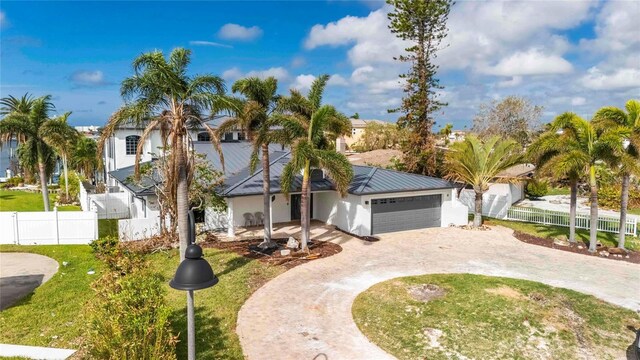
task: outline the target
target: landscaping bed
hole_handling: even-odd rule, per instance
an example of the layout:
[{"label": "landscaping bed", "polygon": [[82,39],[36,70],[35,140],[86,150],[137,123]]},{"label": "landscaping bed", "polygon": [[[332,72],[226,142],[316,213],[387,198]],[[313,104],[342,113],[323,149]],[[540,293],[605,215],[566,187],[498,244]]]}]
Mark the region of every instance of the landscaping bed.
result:
[{"label": "landscaping bed", "polygon": [[368,339],[399,359],[447,359],[456,358],[489,359],[505,358],[514,359],[572,359],[577,358],[604,359],[625,358],[635,338],[635,332],[640,326],[640,317],[636,312],[607,303],[592,296],[531,281],[467,274],[437,274],[393,279],[377,284],[357,296],[352,307],[353,317],[358,327]]},{"label": "landscaping bed", "polygon": [[310,261],[331,256],[336,254],[342,251],[341,245],[325,241],[311,240],[308,245],[309,251],[303,251],[291,250],[289,255],[281,255],[280,250],[285,250],[288,238],[283,238],[273,239],[278,245],[277,249],[262,250],[257,247],[263,240],[262,238],[249,239],[234,241],[219,241],[215,235],[211,234],[207,234],[204,241],[200,245],[204,248],[213,248],[222,250],[231,251],[246,258],[258,260],[261,262],[271,265],[282,266],[287,269],[306,263]]},{"label": "landscaping bed", "polygon": [[552,239],[547,238],[543,238],[516,230],[514,233],[514,237],[523,242],[536,245],[543,246],[560,250],[592,256],[598,256],[608,259],[631,262],[632,263],[640,264],[640,254],[636,251],[621,251],[616,248],[610,248],[606,246],[598,246],[596,252],[594,253],[589,252],[588,246],[580,242],[573,243],[568,243],[560,245]]}]

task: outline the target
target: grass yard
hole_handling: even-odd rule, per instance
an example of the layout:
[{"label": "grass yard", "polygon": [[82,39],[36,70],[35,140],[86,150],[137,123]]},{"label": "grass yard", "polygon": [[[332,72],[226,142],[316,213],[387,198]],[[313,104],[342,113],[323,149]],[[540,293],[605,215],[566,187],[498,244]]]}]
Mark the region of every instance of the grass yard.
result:
[{"label": "grass yard", "polygon": [[550,187],[548,190],[547,195],[570,195],[570,191],[571,192],[569,187]]},{"label": "grass yard", "polygon": [[[78,348],[85,327],[81,316],[83,304],[91,300],[93,293],[89,284],[100,275],[101,265],[95,258],[89,246],[2,246],[0,251],[13,251],[32,252],[52,257],[60,262],[69,261],[68,267],[60,266],[60,271],[48,282],[36,290],[33,295],[0,313],[0,343]],[[237,313],[244,302],[259,286],[286,270],[282,267],[270,266],[241,257],[233,253],[212,249],[205,249],[205,256],[212,266],[220,281],[215,287],[197,291],[195,296],[196,306],[197,350],[199,359],[244,359],[238,338],[235,332]],[[180,340],[177,347],[178,359],[186,359],[186,293],[169,288],[168,283],[178,266],[179,258],[177,250],[160,252],[148,256],[151,268],[164,276],[167,284],[167,299],[173,311],[171,319],[174,330]],[[96,275],[86,275],[88,268],[96,269]]]},{"label": "grass yard", "polygon": [[612,305],[591,296],[530,281],[465,274],[451,275],[432,275],[398,278],[375,285],[357,297],[351,309],[358,328],[375,344],[400,359],[500,358],[521,359],[539,358],[560,359],[591,358],[604,359],[624,358],[636,335],[628,327],[640,328],[640,317],[633,311]]},{"label": "grass yard", "polygon": [[118,237],[118,219],[98,219],[98,225],[99,239],[107,236],[111,236]]},{"label": "grass yard", "polygon": [[[44,211],[42,196],[42,194],[38,192],[33,192],[13,190],[0,190],[0,211],[15,211],[19,212],[36,211]],[[62,206],[58,207],[58,210],[63,211],[81,211],[80,206],[68,205],[70,206]],[[53,209],[55,197],[55,193],[50,191],[49,196],[51,209]]]},{"label": "grass yard", "polygon": [[[549,225],[537,224],[488,218],[484,221],[486,225],[500,225],[506,227],[539,237],[552,239],[562,235],[569,236],[569,228]],[[601,232],[598,232],[598,240],[604,245],[610,247],[618,246],[618,234]],[[632,250],[640,251],[640,238],[627,235],[625,242],[625,248]],[[589,229],[576,229],[576,240],[583,242],[587,247],[589,242]]]}]

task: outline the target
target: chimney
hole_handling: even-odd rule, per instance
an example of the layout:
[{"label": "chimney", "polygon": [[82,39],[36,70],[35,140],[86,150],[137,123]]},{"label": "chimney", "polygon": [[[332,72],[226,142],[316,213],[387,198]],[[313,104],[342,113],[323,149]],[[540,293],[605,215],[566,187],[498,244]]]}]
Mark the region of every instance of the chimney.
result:
[{"label": "chimney", "polygon": [[339,153],[345,153],[346,151],[346,141],[343,136],[336,138],[336,151]]}]

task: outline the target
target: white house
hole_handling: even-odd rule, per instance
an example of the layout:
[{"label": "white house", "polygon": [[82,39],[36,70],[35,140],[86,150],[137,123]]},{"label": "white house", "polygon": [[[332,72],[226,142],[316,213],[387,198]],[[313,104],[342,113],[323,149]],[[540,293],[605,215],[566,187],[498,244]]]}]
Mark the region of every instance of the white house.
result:
[{"label": "white house", "polygon": [[[354,178],[349,187],[348,195],[342,199],[331,181],[319,170],[313,171],[311,178],[311,218],[322,221],[359,236],[365,236],[404,230],[467,224],[468,208],[456,199],[456,190],[453,184],[442,179],[366,166],[353,166]],[[225,197],[228,207],[227,212],[217,212],[213,209],[206,209],[205,222],[208,229],[226,229],[230,237],[234,236],[236,227],[252,225],[249,219],[257,212],[263,212],[262,174],[260,168],[252,175],[246,168],[227,179],[221,193]],[[287,197],[283,195],[280,187],[282,171],[290,159],[290,153],[286,151],[272,153],[270,168],[272,200],[272,223],[279,223],[300,220],[301,183],[302,177],[297,176]]]}]

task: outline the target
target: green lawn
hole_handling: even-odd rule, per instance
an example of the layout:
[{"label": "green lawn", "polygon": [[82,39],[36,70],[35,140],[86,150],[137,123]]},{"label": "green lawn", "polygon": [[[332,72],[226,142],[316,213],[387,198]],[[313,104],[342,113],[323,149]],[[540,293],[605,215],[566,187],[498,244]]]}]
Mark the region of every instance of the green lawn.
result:
[{"label": "green lawn", "polygon": [[[640,317],[633,311],[612,305],[591,296],[530,281],[465,274],[451,275],[429,275],[394,279],[375,285],[357,297],[351,309],[358,328],[375,344],[400,359],[442,359],[461,358],[490,359],[530,359],[537,358],[560,359],[593,358],[602,359],[625,358],[625,352],[635,339],[635,333],[627,327],[640,327]],[[442,297],[425,301],[416,298],[408,292],[420,288],[426,284],[432,284],[445,291]]]},{"label": "green lawn", "polygon": [[547,195],[570,195],[570,188],[568,187],[552,187],[548,189]]},{"label": "green lawn", "polygon": [[[569,227],[563,227],[539,224],[511,221],[490,218],[485,220],[485,225],[501,225],[525,233],[543,238],[553,239],[561,235],[569,236]],[[617,246],[618,234],[601,232],[598,232],[598,239],[602,244],[610,247]],[[640,238],[630,236],[626,236],[625,247],[631,250],[640,250]],[[576,229],[576,240],[583,242],[587,247],[589,242],[589,229]]]},{"label": "green lawn", "polygon": [[107,236],[113,236],[118,237],[118,219],[99,219],[98,223],[99,239]]},{"label": "green lawn", "polygon": [[[83,304],[92,299],[93,293],[89,286],[90,282],[100,276],[101,266],[87,246],[2,246],[0,251],[12,251],[33,252],[49,256],[59,261],[70,261],[67,267],[60,266],[60,271],[48,282],[36,290],[33,295],[0,313],[0,343],[77,348],[85,328],[81,317]],[[215,287],[196,292],[197,351],[199,359],[244,359],[235,329],[238,311],[247,298],[262,284],[285,271],[283,267],[268,266],[256,261],[250,260],[231,253],[213,249],[205,249],[205,256],[221,281]],[[168,283],[179,263],[178,250],[173,251],[156,253],[148,256],[152,268],[163,275],[167,283],[168,294],[167,298],[173,311],[172,322],[175,332],[180,338],[177,349],[179,359],[186,358],[186,293],[168,288]],[[98,270],[94,276],[85,274],[90,267]]]},{"label": "green lawn", "polygon": [[[36,211],[44,211],[42,196],[40,192],[32,192],[12,190],[0,190],[0,211],[15,211],[19,212]],[[79,211],[81,210],[80,206],[68,205],[70,206],[62,206],[58,207],[58,210],[63,211]],[[54,205],[55,193],[50,191],[49,195],[50,205],[52,210]]]}]

